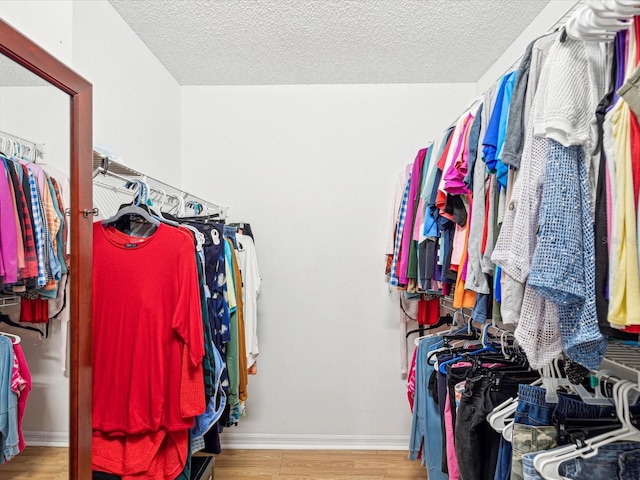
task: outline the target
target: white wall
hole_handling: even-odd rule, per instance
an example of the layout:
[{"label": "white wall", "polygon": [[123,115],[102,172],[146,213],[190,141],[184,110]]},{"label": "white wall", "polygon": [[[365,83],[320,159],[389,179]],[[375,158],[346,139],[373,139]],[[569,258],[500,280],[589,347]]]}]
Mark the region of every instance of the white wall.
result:
[{"label": "white wall", "polygon": [[[476,84],[442,85],[334,85],[242,87],[182,87],[182,169],[183,187],[208,199],[229,205],[232,219],[249,221],[255,230],[263,287],[259,302],[260,359],[258,377],[250,377],[247,417],[241,419],[240,426],[223,435],[248,434],[250,442],[275,441],[273,436],[312,435],[383,436],[382,445],[404,447],[411,425],[404,381],[400,379],[397,311],[384,280],[384,252],[391,215],[395,178],[405,164],[414,160],[417,150],[445,128],[473,96]],[[315,443],[335,442],[332,437]]]},{"label": "white wall", "polygon": [[41,46],[68,66],[72,64],[72,26],[73,2],[69,0],[1,0],[0,5],[0,17],[22,33]]},{"label": "white wall", "polygon": [[127,165],[173,185],[180,185],[180,86],[159,61],[106,0],[73,1],[73,68],[90,81],[94,87],[94,143],[103,145],[119,155]]}]

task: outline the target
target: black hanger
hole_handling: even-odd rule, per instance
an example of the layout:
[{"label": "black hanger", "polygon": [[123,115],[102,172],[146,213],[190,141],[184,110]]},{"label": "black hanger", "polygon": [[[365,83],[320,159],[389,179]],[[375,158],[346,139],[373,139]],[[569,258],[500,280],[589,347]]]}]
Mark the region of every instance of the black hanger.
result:
[{"label": "black hanger", "polygon": [[33,327],[22,325],[11,320],[11,319],[8,315],[2,314],[0,312],[0,323],[5,323],[10,326],[27,330],[33,331],[39,333],[42,337],[46,337],[45,333],[43,333],[40,329]]},{"label": "black hanger", "polygon": [[468,333],[451,334],[445,335],[443,336],[443,340],[445,343],[452,340],[476,340],[480,338],[478,332],[474,329],[470,334]]},{"label": "black hanger", "polygon": [[432,330],[440,327],[445,325],[449,325],[453,323],[453,319],[451,315],[448,314],[444,316],[441,316],[436,324],[432,325],[422,325],[418,328],[410,331],[406,334],[405,338],[408,338],[410,334],[416,333],[420,333],[421,335],[427,330]]},{"label": "black hanger", "polygon": [[206,224],[209,223],[217,223],[224,224],[224,219],[220,218],[220,214],[214,212],[213,214],[197,216],[185,217],[176,217],[178,221],[184,221],[202,223]]},{"label": "black hanger", "polygon": [[[461,347],[453,347],[443,342],[443,347],[432,351],[427,354],[427,363],[432,366],[435,365],[435,360],[434,362],[430,361],[436,356],[443,353],[450,353],[456,355],[473,352],[473,348]],[[460,336],[466,339],[472,338],[465,336]]]},{"label": "black hanger", "polygon": [[567,34],[566,29],[565,27],[562,27],[561,32],[559,39],[560,43],[564,43],[565,42],[567,38]]}]

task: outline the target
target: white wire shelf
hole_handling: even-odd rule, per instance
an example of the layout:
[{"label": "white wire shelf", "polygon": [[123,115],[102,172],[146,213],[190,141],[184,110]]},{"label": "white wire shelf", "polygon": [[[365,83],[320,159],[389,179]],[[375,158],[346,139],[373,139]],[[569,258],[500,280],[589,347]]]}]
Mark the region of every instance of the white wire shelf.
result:
[{"label": "white wire shelf", "polygon": [[20,304],[20,298],[19,296],[11,295],[0,295],[0,308],[6,307],[15,306]]},{"label": "white wire shelf", "polygon": [[640,346],[633,346],[612,342],[609,345],[606,355],[598,371],[606,370],[610,371],[613,375],[619,378],[635,382],[640,386]]}]

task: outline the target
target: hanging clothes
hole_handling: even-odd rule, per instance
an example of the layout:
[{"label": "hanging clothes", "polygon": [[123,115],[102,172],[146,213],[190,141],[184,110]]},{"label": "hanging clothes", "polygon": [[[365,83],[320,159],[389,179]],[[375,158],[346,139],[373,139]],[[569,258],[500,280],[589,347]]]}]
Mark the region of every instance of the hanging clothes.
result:
[{"label": "hanging clothes", "polygon": [[94,226],[94,285],[93,342],[94,361],[93,420],[93,469],[126,477],[145,473],[146,478],[165,478],[173,472],[175,478],[185,466],[188,442],[188,431],[193,425],[193,419],[205,410],[202,364],[204,353],[202,322],[193,238],[184,231],[160,224],[152,236],[145,238],[131,236],[97,222]]}]

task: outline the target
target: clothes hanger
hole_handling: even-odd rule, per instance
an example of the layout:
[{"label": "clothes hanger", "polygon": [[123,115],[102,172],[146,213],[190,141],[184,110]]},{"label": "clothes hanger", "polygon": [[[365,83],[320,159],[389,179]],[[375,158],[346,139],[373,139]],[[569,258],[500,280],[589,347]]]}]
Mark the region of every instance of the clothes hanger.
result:
[{"label": "clothes hanger", "polygon": [[622,18],[605,16],[600,16],[592,9],[587,7],[577,13],[575,24],[576,28],[582,35],[587,36],[594,34],[604,35],[608,37],[620,31],[629,29],[632,24],[631,17]]},{"label": "clothes hanger", "polygon": [[178,216],[184,216],[185,214],[186,207],[184,198],[182,196],[176,195],[177,199],[178,199],[179,205]]},{"label": "clothes hanger", "polygon": [[36,332],[40,335],[40,339],[46,337],[45,333],[41,331],[41,330],[37,328],[19,324],[13,321],[8,315],[0,313],[0,323],[5,323],[10,326]]},{"label": "clothes hanger", "polygon": [[[483,327],[482,332],[482,348],[466,353],[470,356],[476,355],[487,352],[499,352],[496,349],[487,343],[486,338],[487,331],[490,324],[486,323]],[[441,374],[446,374],[446,366],[454,364],[464,359],[464,356],[460,355],[444,362],[439,365],[439,370]]]},{"label": "clothes hanger", "polygon": [[12,334],[5,332],[0,332],[0,335],[8,337],[14,340],[12,343],[15,345],[19,344],[21,342],[21,338],[18,335]]},{"label": "clothes hanger", "polygon": [[601,19],[610,19],[619,20],[628,19],[634,16],[638,10],[637,8],[632,5],[625,5],[614,0],[589,0],[587,4],[579,10],[587,9],[593,12],[593,14]]},{"label": "clothes hanger", "polygon": [[[405,336],[405,338],[414,333],[424,333],[425,330],[431,330],[436,329],[442,326],[452,324],[453,320],[452,316],[448,314],[444,316],[441,316],[436,324],[432,325],[423,325],[422,328],[410,330]],[[416,341],[420,339],[426,337],[417,337]]]},{"label": "clothes hanger", "polygon": [[[491,413],[487,416],[487,420],[494,430],[500,433],[504,431],[505,427],[507,427],[509,423],[513,424],[513,421],[507,422],[506,419],[516,411],[518,403],[518,397],[514,396],[509,398],[499,405],[495,407]],[[541,380],[539,379],[530,384],[533,386],[541,385]]]},{"label": "clothes hanger", "polygon": [[568,19],[565,25],[565,31],[567,35],[575,40],[584,41],[588,41],[605,42],[615,40],[615,33],[604,30],[594,30],[584,31],[578,23],[577,16],[573,16]]},{"label": "clothes hanger", "polygon": [[[461,315],[464,321],[464,314],[459,310],[455,310],[453,317],[453,321],[448,332],[447,331],[431,334],[424,337],[415,339],[413,343],[417,346],[422,338],[429,338],[435,336],[441,336],[444,338],[431,346],[427,355],[427,363],[432,366],[436,364],[431,362],[431,361],[435,355],[444,351],[452,351],[455,349],[448,343],[452,339],[467,339],[471,338],[470,334],[472,330],[472,327],[470,323],[461,326],[458,319]],[[467,332],[467,335],[460,335],[464,332]],[[457,330],[456,327],[460,327]]]},{"label": "clothes hanger", "polygon": [[[143,208],[147,208],[151,215],[162,223],[167,224],[174,227],[179,227],[182,225],[175,220],[170,218],[166,218],[160,208],[157,208],[153,202],[148,199],[147,194],[142,202]],[[143,180],[143,184],[146,188],[145,192],[148,192],[149,187]],[[166,194],[162,191],[163,199]],[[161,192],[156,192],[159,194]]]},{"label": "clothes hanger", "polygon": [[626,8],[634,8],[637,10],[634,12],[634,16],[635,15],[639,14],[635,12],[640,11],[640,1],[636,0],[615,0],[615,2],[619,7]]},{"label": "clothes hanger", "polygon": [[631,382],[622,381],[617,389],[615,400],[617,414],[623,426],[620,429],[608,432],[601,436],[586,441],[586,446],[560,455],[557,455],[540,462],[540,467],[539,472],[545,479],[556,480],[564,480],[565,477],[561,476],[559,472],[559,468],[562,463],[578,457],[588,458],[597,455],[598,449],[602,446],[618,441],[626,440],[633,441],[639,441],[640,437],[640,431],[631,425],[629,413],[628,393],[637,387]]},{"label": "clothes hanger", "polygon": [[605,15],[605,9],[609,11],[611,15],[616,15],[621,18],[626,17],[631,17],[638,14],[639,11],[637,3],[627,1],[609,0],[602,0],[599,6],[594,2],[593,10],[599,15]]},{"label": "clothes hanger", "polygon": [[[503,438],[507,441],[512,442],[512,434],[513,428],[515,423],[513,419],[504,425],[502,432]],[[532,385],[543,385],[543,377],[549,377],[553,374],[551,372],[553,368],[551,365],[548,365],[543,367],[540,371],[541,378],[535,381]],[[500,419],[496,419],[495,422],[500,426]],[[517,406],[517,396],[513,401]],[[511,407],[513,410],[515,413],[515,408]]]},{"label": "clothes hanger", "polygon": [[[558,471],[560,464],[566,461],[580,456],[579,447],[573,444],[567,446],[561,447],[538,454],[534,460],[534,467],[545,479],[556,480],[563,480]],[[614,403],[616,406],[616,413],[621,420],[624,415],[622,410],[623,406],[621,396],[632,383],[625,380],[621,380],[614,385],[613,390]],[[586,442],[589,445],[610,437],[616,432],[629,431],[625,425],[624,428],[614,432],[610,432],[591,439]],[[583,447],[583,451],[590,451],[591,447]]]},{"label": "clothes hanger", "polygon": [[[128,205],[124,206],[117,211],[115,215],[102,221],[102,225],[107,225],[112,224],[125,217],[130,216],[136,216],[141,218],[152,225],[159,226],[160,222],[159,220],[151,215],[147,209],[143,208],[140,204],[140,195],[137,195],[134,205]],[[139,187],[139,193],[145,188],[143,182],[136,179],[135,182],[137,182]]]},{"label": "clothes hanger", "polygon": [[158,208],[161,212],[163,207],[164,206],[167,195],[165,191],[163,189],[159,188],[157,188],[157,191],[161,196],[159,200],[159,204]]}]

